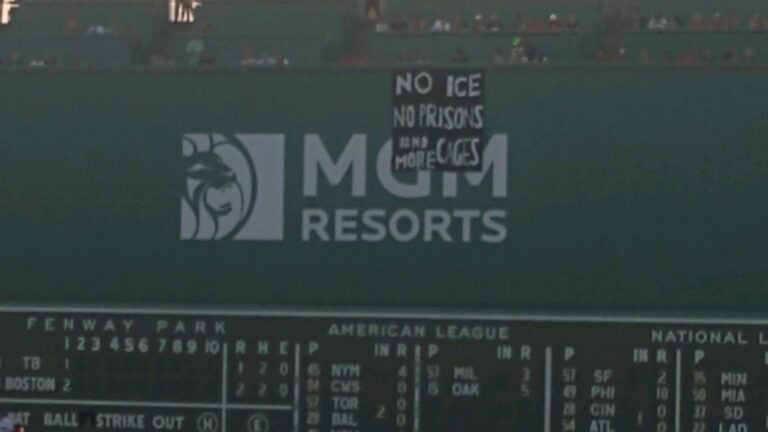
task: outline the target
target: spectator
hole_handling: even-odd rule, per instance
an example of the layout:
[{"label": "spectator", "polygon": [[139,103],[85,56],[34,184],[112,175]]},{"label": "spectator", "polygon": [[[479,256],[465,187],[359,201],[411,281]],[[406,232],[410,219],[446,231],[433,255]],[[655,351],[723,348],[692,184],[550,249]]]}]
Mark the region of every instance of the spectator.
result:
[{"label": "spectator", "polygon": [[391,22],[389,26],[392,31],[404,31],[408,29],[408,24],[405,19],[404,19],[398,14],[396,14],[394,18]]},{"label": "spectator", "polygon": [[201,36],[198,35],[189,41],[186,47],[186,52],[189,64],[195,66],[202,64],[205,50],[205,44]]},{"label": "spectator", "polygon": [[565,22],[565,28],[569,30],[575,30],[579,27],[579,23],[576,17],[572,14],[573,15],[569,15]]},{"label": "spectator", "polygon": [[482,14],[477,14],[474,19],[473,27],[473,31],[484,32],[488,30],[488,25],[487,21]]},{"label": "spectator", "polygon": [[380,0],[366,0],[364,10],[365,16],[369,19],[374,21],[378,21],[382,19],[381,13]]},{"label": "spectator", "polygon": [[69,36],[79,36],[81,33],[81,26],[80,22],[78,18],[75,14],[70,14],[67,18],[64,25],[65,33]]},{"label": "spectator", "polygon": [[637,13],[636,18],[636,30],[647,29],[650,22],[650,21],[645,15],[639,12],[639,10],[635,13]]},{"label": "spectator", "polygon": [[739,58],[737,49],[735,48],[729,48],[723,55],[723,61],[727,62],[731,62],[735,61]]},{"label": "spectator", "polygon": [[758,32],[762,32],[766,30],[766,27],[768,27],[768,23],[764,17],[760,13],[756,11],[751,17],[749,23],[750,30]]},{"label": "spectator", "polygon": [[488,30],[493,32],[497,32],[502,30],[503,28],[503,24],[501,20],[498,15],[499,14],[493,13],[492,13],[488,21]]},{"label": "spectator", "polygon": [[430,30],[434,32],[449,32],[451,29],[451,24],[448,20],[441,17],[438,17],[434,22]]},{"label": "spectator", "polygon": [[519,12],[514,14],[513,18],[510,24],[510,28],[514,31],[526,32],[526,24],[523,17],[521,13],[520,14]]},{"label": "spectator", "polygon": [[278,64],[278,58],[275,57],[271,55],[268,51],[264,51],[261,56],[261,57],[257,59],[257,64],[259,65],[274,66]]},{"label": "spectator", "polygon": [[527,30],[527,31],[536,33],[537,32],[541,32],[545,31],[546,27],[545,23],[539,17],[535,17],[528,21],[528,22],[526,26]]},{"label": "spectator", "polygon": [[451,60],[452,63],[466,63],[469,61],[468,60],[466,56],[462,50],[457,48],[453,53]]},{"label": "spectator", "polygon": [[93,24],[88,27],[86,31],[86,35],[91,36],[104,36],[107,32],[106,27],[100,24]]},{"label": "spectator", "polygon": [[672,22],[672,29],[675,29],[680,30],[685,28],[686,26],[685,21],[678,15],[674,15]]},{"label": "spectator", "polygon": [[648,23],[647,28],[651,30],[668,30],[670,27],[670,23],[668,19],[664,17],[662,13],[658,12],[654,16]]},{"label": "spectator", "polygon": [[698,57],[695,51],[689,46],[678,55],[678,63],[682,65],[693,65],[697,63]]},{"label": "spectator", "polygon": [[741,59],[743,63],[752,63],[755,57],[755,52],[753,48],[749,47],[743,51]]},{"label": "spectator", "polygon": [[525,64],[532,63],[547,62],[548,60],[543,53],[538,47],[531,43],[526,40],[522,40],[520,44],[520,48],[522,49],[522,56],[521,63]]},{"label": "spectator", "polygon": [[529,62],[538,63],[548,63],[548,58],[544,54],[542,50],[533,44],[527,44],[526,56],[529,60]]},{"label": "spectator", "polygon": [[553,13],[549,15],[547,23],[547,29],[550,31],[557,31],[561,30],[561,23],[556,14]]},{"label": "spectator", "polygon": [[453,20],[451,24],[451,27],[453,31],[458,32],[463,32],[467,30],[467,24],[466,20],[462,17],[457,15]]},{"label": "spectator", "polygon": [[720,12],[716,12],[710,22],[710,26],[709,26],[711,30],[718,31],[723,30],[725,26],[725,23]]},{"label": "spectator", "polygon": [[510,52],[509,62],[513,64],[521,64],[528,63],[528,59],[526,56],[525,47],[522,39],[518,37],[519,38],[514,38],[512,43],[513,47]]},{"label": "spectator", "polygon": [[422,32],[426,30],[426,21],[418,15],[414,15],[412,18],[409,28],[410,32]]},{"label": "spectator", "polygon": [[410,60],[406,52],[402,51],[401,51],[396,58],[396,62],[400,64],[403,64],[410,63]]},{"label": "spectator", "polygon": [[383,32],[389,32],[390,28],[389,24],[384,21],[378,21],[375,26],[375,31],[380,33]]},{"label": "spectator", "polygon": [[707,25],[701,12],[695,12],[690,22],[690,29],[697,31],[702,31],[707,29]]},{"label": "spectator", "polygon": [[648,25],[648,20],[645,18],[640,9],[640,6],[635,6],[624,15],[623,23],[623,27],[627,30],[632,31],[637,31],[642,29],[646,29]]},{"label": "spectator", "polygon": [[663,50],[661,54],[662,60],[663,63],[668,65],[673,63],[673,57],[671,51],[667,50]]},{"label": "spectator", "polygon": [[37,56],[33,56],[30,60],[28,66],[33,67],[43,67],[47,65],[46,58],[45,56],[39,55]]},{"label": "spectator", "polygon": [[426,65],[431,63],[431,61],[426,54],[422,52],[416,60],[415,63],[419,65]]},{"label": "spectator", "polygon": [[258,60],[256,58],[253,53],[253,49],[247,48],[243,50],[243,51],[240,64],[243,66],[253,66],[258,64]]}]

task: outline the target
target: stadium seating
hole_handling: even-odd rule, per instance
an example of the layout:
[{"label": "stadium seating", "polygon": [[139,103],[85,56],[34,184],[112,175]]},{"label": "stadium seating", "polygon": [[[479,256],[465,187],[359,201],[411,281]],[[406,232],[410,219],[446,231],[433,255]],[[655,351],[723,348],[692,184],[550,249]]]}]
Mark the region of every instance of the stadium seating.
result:
[{"label": "stadium seating", "polygon": [[0,58],[6,65],[17,59],[26,65],[38,59],[46,59],[60,65],[81,64],[121,66],[131,63],[137,57],[148,58],[151,50],[161,47],[171,59],[180,64],[185,64],[187,43],[205,28],[206,55],[218,64],[226,65],[239,64],[243,51],[251,51],[258,55],[268,53],[289,58],[292,64],[315,64],[323,62],[327,50],[342,43],[341,28],[342,7],[338,2],[324,3],[299,1],[284,3],[235,2],[219,1],[206,2],[196,10],[196,21],[191,24],[171,24],[167,22],[167,5],[161,1],[133,0],[112,0],[61,2],[53,0],[42,2],[23,1],[13,14],[12,24],[0,29]]},{"label": "stadium seating", "polygon": [[388,64],[402,62],[403,55],[406,61],[412,61],[422,56],[432,63],[450,63],[453,52],[458,48],[466,55],[470,63],[490,63],[496,50],[501,50],[505,56],[509,54],[514,40],[520,36],[524,36],[548,57],[560,62],[571,63],[581,61],[578,35],[574,33],[560,33],[529,35],[508,32],[501,33],[427,33],[415,34],[379,33],[372,35],[371,44],[372,59],[377,64]]},{"label": "stadium seating", "polygon": [[12,24],[0,30],[0,59],[8,63],[15,61],[29,63],[42,61],[63,65],[81,64],[107,66],[123,66],[129,64],[135,40],[147,40],[151,38],[153,10],[152,4],[145,1],[130,1],[104,0],[97,2],[24,2],[14,12]]},{"label": "stadium seating", "polygon": [[[550,64],[574,64],[594,61],[605,25],[607,2],[579,0],[458,0],[449,2],[434,0],[381,0],[382,20],[387,21],[399,17],[407,22],[419,15],[429,27],[436,18],[451,19],[460,15],[470,26],[476,15],[498,16],[505,25],[499,32],[413,32],[377,31],[375,22],[364,18],[363,1],[321,0],[206,0],[195,10],[196,20],[191,24],[171,24],[167,22],[168,4],[162,0],[18,0],[20,7],[14,11],[12,25],[0,28],[0,60],[4,64],[28,64],[42,59],[60,65],[122,66],[148,63],[154,51],[162,51],[169,63],[187,64],[187,45],[192,38],[203,36],[207,63],[223,66],[239,65],[244,56],[287,58],[291,65],[334,64],[351,51],[373,65],[386,65],[425,59],[434,64],[449,63],[458,49],[472,64],[491,64],[495,55],[507,58],[513,46],[521,40],[534,45]],[[645,29],[629,29],[616,40],[628,63],[642,63],[648,55],[657,63],[662,53],[675,60],[682,51],[711,52],[715,61],[730,51],[755,53],[753,62],[760,62],[768,51],[768,34],[748,31],[749,16],[760,7],[751,0],[683,0],[672,3],[660,0],[643,0],[639,7],[641,15],[648,19],[658,11],[671,18],[676,15],[688,22],[696,12],[709,18],[716,13],[736,15],[741,23],[739,30],[723,32],[681,30],[656,32]],[[572,14],[581,25],[568,31],[526,33],[510,27],[513,20],[534,18],[544,21],[554,12],[561,21]]]},{"label": "stadium seating", "polygon": [[[647,20],[657,13],[661,13],[671,21],[676,16],[688,24],[696,12],[709,19],[717,13],[736,17],[740,24],[738,29],[729,31],[691,31],[686,27],[672,31],[655,32],[642,27],[627,26],[614,43],[621,48],[623,61],[642,64],[641,53],[645,52],[658,62],[662,53],[668,53],[675,62],[680,53],[687,51],[710,51],[715,60],[720,60],[727,51],[741,52],[749,50],[755,53],[754,62],[759,62],[761,53],[768,52],[768,34],[752,32],[748,27],[749,17],[756,11],[761,11],[760,5],[752,1],[686,0],[672,2],[657,0],[645,0],[634,6],[612,2],[547,0],[533,1],[527,0],[515,1],[487,0],[448,2],[429,0],[415,2],[410,0],[381,0],[382,21],[387,23],[399,19],[409,23],[416,17],[425,20],[428,29],[436,19],[454,19],[459,17],[471,27],[476,14],[486,18],[494,14],[504,23],[500,32],[479,32],[470,31],[457,33],[398,31],[379,31],[372,25],[370,38],[371,57],[376,65],[427,59],[431,63],[450,63],[452,52],[461,50],[471,63],[491,63],[497,49],[506,57],[515,39],[524,38],[541,50],[550,64],[569,64],[593,61],[596,57],[600,38],[606,31],[608,17],[613,9],[622,11],[626,19],[634,14]],[[560,22],[572,14],[581,25],[573,31],[533,33],[520,32],[510,26],[516,19],[546,21],[550,14],[555,14]]]},{"label": "stadium seating", "polygon": [[[241,2],[212,2],[201,7],[196,12],[196,22],[210,25],[210,30],[205,38],[208,54],[215,64],[239,64],[244,51],[252,51],[255,56],[267,54],[286,57],[294,64],[316,64],[321,62],[324,48],[338,42],[342,10],[337,4],[315,3],[259,3],[245,4]],[[183,59],[186,44],[199,30],[199,26],[190,26],[174,31],[171,38],[171,49],[177,58]]]}]

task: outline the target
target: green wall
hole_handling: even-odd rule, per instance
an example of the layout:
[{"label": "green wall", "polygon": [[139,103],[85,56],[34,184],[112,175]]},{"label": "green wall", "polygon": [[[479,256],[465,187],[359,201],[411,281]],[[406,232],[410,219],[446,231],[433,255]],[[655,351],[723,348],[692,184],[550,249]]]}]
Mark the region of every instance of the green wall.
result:
[{"label": "green wall", "polygon": [[[0,78],[0,203],[0,299],[7,301],[235,303],[241,305],[313,305],[494,307],[504,309],[661,309],[764,310],[768,305],[768,205],[767,86],[763,70],[549,69],[489,70],[486,79],[486,135],[508,134],[508,196],[493,199],[487,186],[461,189],[458,198],[440,197],[440,177],[435,175],[430,198],[408,199],[388,195],[373,176],[373,159],[389,133],[390,75],[385,71],[300,70],[280,72],[3,74]],[[180,196],[185,184],[181,151],[184,133],[246,133],[286,134],[285,240],[278,242],[180,240]],[[301,208],[449,209],[506,209],[508,236],[502,243],[424,241],[365,243],[302,242],[299,236]],[[349,178],[335,188],[321,181],[319,198],[303,197],[302,152],[305,133],[318,133],[335,158],[355,132],[367,134],[369,177],[366,197],[350,197]]]}]

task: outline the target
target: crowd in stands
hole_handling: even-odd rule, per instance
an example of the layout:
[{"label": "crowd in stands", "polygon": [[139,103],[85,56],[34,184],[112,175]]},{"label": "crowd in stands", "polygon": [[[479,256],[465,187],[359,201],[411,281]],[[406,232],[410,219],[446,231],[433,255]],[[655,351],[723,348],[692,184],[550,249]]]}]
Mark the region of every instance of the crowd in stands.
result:
[{"label": "crowd in stands", "polygon": [[241,58],[240,65],[243,66],[286,66],[291,64],[289,58],[281,54],[273,55],[267,51],[263,52],[259,57],[254,56],[252,49],[245,49]]},{"label": "crowd in stands", "polygon": [[[488,39],[490,45],[482,54],[449,46],[441,53],[431,52],[415,45],[416,54],[403,52],[384,61],[406,64],[442,64],[481,63],[500,65],[517,65],[558,63],[560,51],[544,42],[547,34],[571,34],[580,29],[581,24],[577,16],[556,11],[540,16],[518,13],[506,18],[496,13],[478,13],[466,17],[458,15],[450,17],[438,14],[428,19],[416,13],[407,18],[395,12],[390,20],[382,15],[378,0],[365,0],[365,15],[361,18],[356,11],[357,20],[365,21],[365,32],[413,34],[455,33],[502,33],[506,46],[499,45],[500,38]],[[122,38],[130,45],[130,59],[126,63],[136,65],[168,66],[237,65],[245,67],[277,67],[297,64],[278,49],[265,49],[263,45],[240,40],[217,40],[212,26],[203,22],[192,23],[181,18],[189,17],[197,0],[175,0],[174,17],[189,31],[177,33],[183,37],[175,43],[140,40],[130,26],[122,24],[116,15],[99,20],[83,21],[74,13],[64,12],[61,23],[63,36],[72,40]],[[700,65],[713,64],[748,64],[757,62],[757,50],[762,50],[761,42],[733,42],[733,48],[708,48],[705,41],[700,47],[693,43],[685,49],[659,47],[645,48],[645,42],[631,43],[626,47],[597,49],[591,59],[598,62],[636,64]],[[694,12],[689,15],[656,13],[647,16],[638,7],[620,11],[619,21],[621,32],[654,34],[668,32],[767,32],[768,20],[758,11],[742,15],[733,11],[705,13]],[[61,65],[69,66],[93,64],[93,57],[84,59],[78,54],[63,56],[11,52],[0,52],[0,65],[34,67]],[[340,64],[368,64],[368,59],[355,63],[345,63],[342,54]],[[589,59],[591,51],[586,51],[579,59]],[[222,57],[222,50],[227,50],[227,55]],[[166,24],[172,27],[179,23]]]},{"label": "crowd in stands", "polygon": [[[512,41],[512,47],[509,51],[498,48],[494,51],[492,60],[493,64],[499,65],[508,64],[535,64],[539,63],[543,64],[549,61],[542,49],[535,44],[523,37],[515,37]],[[399,53],[396,60],[397,64],[412,64],[423,65],[435,63],[465,64],[470,62],[465,52],[460,49],[455,49],[446,56],[442,58],[434,58],[423,52],[416,56],[411,56],[404,52]]]},{"label": "crowd in stands", "polygon": [[[197,66],[217,64],[217,52],[209,47],[209,36],[213,27],[205,22],[194,26],[188,41],[177,53],[165,44],[143,44],[130,27],[123,25],[115,16],[108,22],[89,22],[84,25],[76,14],[67,14],[62,25],[62,36],[75,42],[96,38],[103,40],[122,38],[130,48],[126,51],[130,53],[126,63],[135,65],[168,66],[178,66],[182,65]],[[104,59],[84,56],[79,53],[70,53],[59,58],[53,55],[38,53],[21,53],[13,51],[9,53],[0,53],[0,66],[27,67],[66,66],[97,66],[110,63]],[[247,47],[242,50],[242,54],[238,62],[239,66],[284,66],[290,64],[290,60],[283,54],[264,51],[257,56],[253,48]],[[38,51],[47,51],[43,47]]]},{"label": "crowd in stands", "polygon": [[555,32],[576,30],[579,26],[579,22],[573,14],[563,20],[554,12],[545,17],[532,17],[526,18],[521,14],[516,14],[510,22],[503,21],[497,13],[486,15],[478,13],[470,21],[459,15],[449,19],[443,16],[439,16],[430,22],[418,15],[413,15],[409,20],[396,13],[392,20],[377,19],[375,26],[376,32],[410,32],[414,33],[427,32],[498,32],[502,31],[519,32]]},{"label": "crowd in stands", "polygon": [[659,11],[649,18],[642,14],[639,9],[635,9],[626,20],[625,29],[632,31],[640,31],[644,30],[657,31],[684,30],[708,32],[716,31],[737,31],[746,30],[762,32],[768,30],[768,22],[762,14],[756,11],[752,13],[745,24],[734,11],[728,11],[727,13],[715,12],[709,17],[700,12],[695,12],[689,19],[678,15],[668,16]]},{"label": "crowd in stands", "polygon": [[512,47],[507,54],[503,49],[498,48],[494,51],[492,61],[495,64],[528,64],[547,63],[550,61],[541,48],[536,45],[525,38],[517,37],[512,40]]},{"label": "crowd in stands", "polygon": [[[148,63],[153,66],[181,66],[186,65],[190,66],[221,65],[216,57],[215,53],[210,52],[206,38],[202,35],[198,35],[192,37],[187,43],[183,55],[175,57],[169,54],[167,50],[161,48],[153,51],[150,55]],[[263,51],[257,57],[255,48],[247,47],[242,50],[238,63],[230,62],[231,66],[238,65],[244,67],[266,67],[287,66],[291,64],[288,57],[280,53],[274,54],[269,51]]]},{"label": "crowd in stands", "polygon": [[[579,21],[573,13],[564,19],[554,12],[545,17],[525,17],[519,13],[506,23],[496,12],[486,15],[479,13],[469,20],[461,16],[450,18],[439,16],[432,20],[428,20],[416,14],[408,19],[396,13],[390,21],[380,17],[374,18],[376,32],[407,32],[411,33],[434,32],[498,32],[502,31],[526,33],[574,31],[580,27]],[[648,18],[636,8],[624,20],[624,29],[630,31],[653,31],[676,30],[707,31],[731,31],[748,30],[761,32],[768,30],[768,21],[761,13],[756,11],[744,23],[732,10],[726,13],[714,12],[710,17],[696,11],[689,19],[678,14],[669,16],[659,12]]]},{"label": "crowd in stands", "polygon": [[[375,32],[412,34],[416,33],[499,32],[518,33],[513,37],[511,49],[496,48],[490,59],[482,59],[496,65],[511,64],[549,64],[549,59],[540,47],[530,41],[525,35],[531,33],[573,32],[581,25],[575,15],[569,15],[563,21],[558,13],[551,13],[546,17],[524,17],[518,13],[511,20],[505,21],[496,13],[485,15],[477,13],[470,21],[459,15],[449,19],[441,15],[429,21],[419,15],[414,15],[407,19],[396,13],[389,21],[382,16],[375,0],[368,0],[365,17],[374,23]],[[625,33],[654,33],[670,31],[707,32],[765,32],[768,28],[768,20],[757,10],[742,18],[733,11],[716,12],[706,15],[697,11],[687,18],[679,14],[667,16],[659,11],[647,18],[638,7],[621,14],[621,27]],[[632,46],[633,56],[628,55],[626,47],[613,52],[601,48],[595,52],[594,61],[634,64],[701,65],[721,63],[726,64],[740,63],[746,65],[756,61],[756,50],[752,47],[733,47],[719,51],[708,48],[679,50],[663,49],[653,52],[649,49]],[[423,53],[414,58],[402,53],[398,56],[397,63],[412,63],[421,64],[432,63],[433,59]],[[441,59],[443,63],[466,63],[466,57],[462,51],[457,49],[448,59],[446,55]]]},{"label": "crowd in stands", "polygon": [[[600,49],[595,53],[595,60],[602,62],[613,62],[646,65],[678,65],[682,66],[726,64],[753,64],[757,58],[755,49],[751,47],[741,48],[732,47],[719,52],[709,48],[695,49],[691,45],[677,52],[667,49],[655,53],[647,48],[640,48],[637,53],[629,53],[622,47],[616,55],[612,55],[608,50]],[[637,54],[632,56],[629,54]]]}]

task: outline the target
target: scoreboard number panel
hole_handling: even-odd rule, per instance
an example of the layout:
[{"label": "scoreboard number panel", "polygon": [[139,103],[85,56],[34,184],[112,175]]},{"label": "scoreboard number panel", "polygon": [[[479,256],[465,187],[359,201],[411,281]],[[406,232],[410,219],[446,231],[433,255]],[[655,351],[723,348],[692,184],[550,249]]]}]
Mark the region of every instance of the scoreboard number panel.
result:
[{"label": "scoreboard number panel", "polygon": [[468,431],[605,432],[752,432],[768,430],[768,321],[752,320],[518,315],[260,310],[256,311],[170,310],[5,307],[0,312],[0,326],[5,329],[0,347],[0,410],[8,411],[31,431],[101,430],[116,431],[272,432],[453,432]]}]

